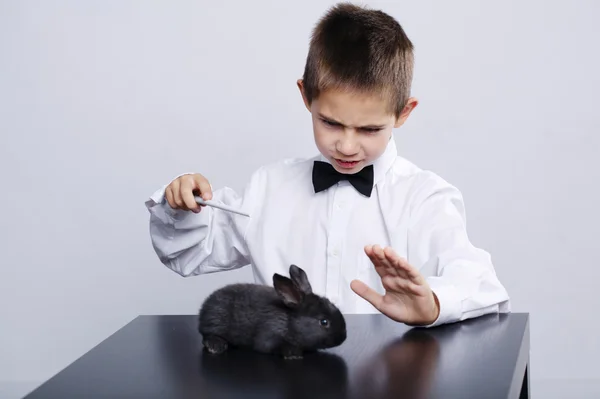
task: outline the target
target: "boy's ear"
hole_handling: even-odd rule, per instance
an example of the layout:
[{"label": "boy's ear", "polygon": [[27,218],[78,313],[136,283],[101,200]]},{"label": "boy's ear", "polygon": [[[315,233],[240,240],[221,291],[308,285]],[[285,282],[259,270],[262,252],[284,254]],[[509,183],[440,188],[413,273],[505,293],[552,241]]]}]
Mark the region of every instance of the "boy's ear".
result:
[{"label": "boy's ear", "polygon": [[298,79],[297,81],[297,85],[300,91],[305,106],[309,112],[311,111],[309,102],[308,101],[305,94],[303,81],[302,79]]},{"label": "boy's ear", "polygon": [[408,100],[400,115],[396,120],[393,128],[397,128],[403,125],[409,116],[410,114],[418,104],[418,100],[416,98],[412,97],[408,99]]}]

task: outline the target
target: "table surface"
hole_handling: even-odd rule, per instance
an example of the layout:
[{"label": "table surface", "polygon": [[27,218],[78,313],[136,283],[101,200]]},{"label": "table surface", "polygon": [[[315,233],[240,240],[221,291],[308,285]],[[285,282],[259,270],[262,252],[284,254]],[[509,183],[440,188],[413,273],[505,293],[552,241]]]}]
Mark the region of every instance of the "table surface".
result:
[{"label": "table surface", "polygon": [[201,337],[197,331],[197,316],[139,316],[29,394],[26,399],[49,398],[269,398],[445,398],[519,398],[529,359],[529,314],[512,313],[487,316],[428,329],[412,328],[394,322],[382,315],[347,315],[348,337],[342,346],[306,356],[301,360],[289,360],[242,350],[234,350],[220,356],[211,355],[202,350]]}]

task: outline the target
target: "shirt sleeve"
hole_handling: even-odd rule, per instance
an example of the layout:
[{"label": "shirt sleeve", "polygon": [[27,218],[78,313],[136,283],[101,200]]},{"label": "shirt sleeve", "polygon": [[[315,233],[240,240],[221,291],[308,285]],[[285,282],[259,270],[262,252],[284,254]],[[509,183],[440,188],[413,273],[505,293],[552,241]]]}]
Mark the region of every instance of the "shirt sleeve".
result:
[{"label": "shirt sleeve", "polygon": [[208,206],[203,207],[199,213],[172,209],[165,198],[166,185],[156,191],[145,203],[150,214],[149,227],[151,243],[160,261],[170,269],[184,277],[240,268],[251,263],[251,258],[246,242],[246,232],[254,214],[262,182],[261,170],[257,170],[252,176],[242,195],[227,187],[213,190],[213,201],[244,210],[250,214],[250,218],[223,210]]},{"label": "shirt sleeve", "polygon": [[460,321],[490,313],[510,312],[510,303],[508,293],[498,279],[489,253],[480,248],[475,247],[470,241],[466,229],[466,215],[463,199],[459,190],[437,177],[425,181],[418,190],[416,205],[411,214],[411,222],[408,234],[410,263],[419,268],[433,271],[426,279],[439,301],[440,313],[437,320],[427,327]]}]

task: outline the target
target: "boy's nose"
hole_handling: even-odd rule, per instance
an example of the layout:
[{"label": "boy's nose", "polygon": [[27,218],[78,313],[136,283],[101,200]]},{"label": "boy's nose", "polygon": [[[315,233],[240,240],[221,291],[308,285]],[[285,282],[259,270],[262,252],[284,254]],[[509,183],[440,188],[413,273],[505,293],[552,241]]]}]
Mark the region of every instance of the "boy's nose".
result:
[{"label": "boy's nose", "polygon": [[352,139],[342,139],[338,142],[337,151],[346,156],[350,156],[354,155],[359,152],[358,151],[358,146],[356,141]]}]

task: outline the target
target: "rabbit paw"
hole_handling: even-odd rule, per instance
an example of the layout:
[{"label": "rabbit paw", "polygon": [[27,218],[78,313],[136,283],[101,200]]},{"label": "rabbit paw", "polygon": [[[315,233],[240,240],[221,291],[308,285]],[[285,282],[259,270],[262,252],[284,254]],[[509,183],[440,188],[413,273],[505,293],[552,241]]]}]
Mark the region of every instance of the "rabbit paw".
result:
[{"label": "rabbit paw", "polygon": [[287,360],[295,360],[302,359],[303,357],[302,351],[298,348],[292,347],[287,347],[282,349],[283,358]]},{"label": "rabbit paw", "polygon": [[211,354],[219,354],[224,352],[227,350],[228,346],[227,342],[223,339],[219,337],[215,336],[210,336],[204,339],[203,344],[208,352]]}]

